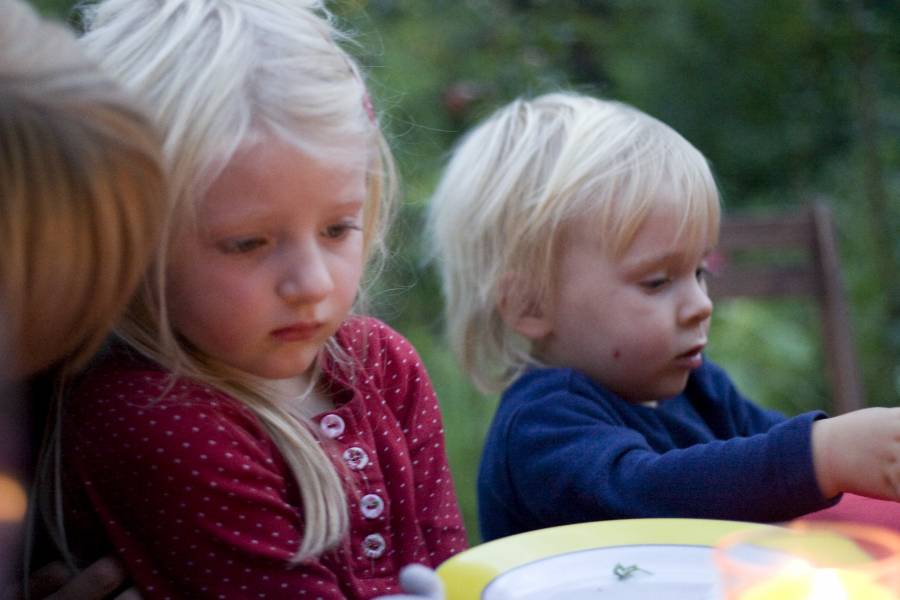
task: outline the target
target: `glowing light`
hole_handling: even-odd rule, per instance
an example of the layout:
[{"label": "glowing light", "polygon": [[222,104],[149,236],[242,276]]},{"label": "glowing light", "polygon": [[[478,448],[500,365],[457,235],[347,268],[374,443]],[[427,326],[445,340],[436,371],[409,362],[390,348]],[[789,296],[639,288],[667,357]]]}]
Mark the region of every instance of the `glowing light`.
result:
[{"label": "glowing light", "polygon": [[811,589],[809,595],[809,599],[822,600],[849,600],[846,588],[842,583],[839,574],[833,570],[818,570],[811,576]]},{"label": "glowing light", "polygon": [[0,523],[5,523],[18,522],[23,519],[27,509],[27,495],[21,483],[7,474],[0,473]]},{"label": "glowing light", "polygon": [[883,586],[870,580],[861,573],[850,571],[831,569],[811,569],[804,573],[797,571],[782,574],[752,587],[740,596],[740,600],[897,600],[896,596]]}]

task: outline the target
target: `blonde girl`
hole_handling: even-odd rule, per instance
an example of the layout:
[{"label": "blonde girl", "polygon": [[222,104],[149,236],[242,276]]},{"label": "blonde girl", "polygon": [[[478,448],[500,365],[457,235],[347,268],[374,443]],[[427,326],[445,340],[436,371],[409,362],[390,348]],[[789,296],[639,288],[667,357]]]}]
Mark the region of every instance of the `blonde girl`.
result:
[{"label": "blonde girl", "polygon": [[68,405],[62,437],[66,476],[59,541],[71,557],[84,561],[111,548],[123,559],[144,598],[208,598],[279,597],[370,598],[399,591],[398,571],[410,562],[432,567],[464,547],[464,535],[446,460],[438,406],[424,367],[409,343],[379,320],[352,315],[367,262],[378,257],[394,194],[392,160],[372,113],[359,68],[339,44],[343,40],[325,6],[312,0],[109,0],[87,7],[83,46],[144,103],[164,132],[165,156],[173,190],[162,250],[117,332],[121,343],[91,368]]}]

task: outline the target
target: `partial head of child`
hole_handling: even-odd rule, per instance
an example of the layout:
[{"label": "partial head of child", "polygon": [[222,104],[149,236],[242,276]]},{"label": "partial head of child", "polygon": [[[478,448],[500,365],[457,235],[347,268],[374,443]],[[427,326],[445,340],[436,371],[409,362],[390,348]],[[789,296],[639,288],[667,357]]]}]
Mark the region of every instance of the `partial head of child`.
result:
[{"label": "partial head of child", "polygon": [[704,283],[706,256],[717,240],[720,211],[716,184],[704,156],[669,126],[626,104],[573,93],[552,93],[529,100],[519,99],[502,108],[465,136],[456,147],[430,204],[430,226],[444,286],[448,333],[453,350],[465,371],[483,391],[500,391],[530,366],[574,367],[631,402],[650,402],[674,395],[683,389],[689,372],[700,364],[712,308]]},{"label": "partial head of child", "polygon": [[[683,517],[765,521],[785,521],[828,506],[841,491],[891,500],[900,497],[899,409],[871,408],[830,418],[818,410],[791,417],[755,405],[741,395],[724,371],[703,357],[712,310],[705,282],[707,256],[717,243],[720,210],[716,185],[705,157],[670,127],[628,105],[570,93],[554,93],[505,105],[460,141],[431,201],[429,225],[442,272],[450,341],[465,371],[484,391],[504,390],[485,443],[479,474],[479,515],[485,540],[542,527],[589,520],[652,517]],[[566,507],[547,498],[568,497]]]},{"label": "partial head of child", "polygon": [[162,165],[160,135],[124,91],[78,48],[74,34],[61,24],[42,18],[23,0],[3,0],[0,24],[0,280],[0,475],[5,516],[0,532],[0,587],[5,591],[12,569],[21,566],[18,521],[25,516],[25,493],[19,507],[16,478],[27,489],[30,469],[53,388],[87,363],[109,333],[142,279],[158,240],[166,205],[166,185]]},{"label": "partial head of child", "polygon": [[4,2],[0,34],[0,230],[3,238],[0,266],[2,320],[11,356],[3,368],[10,378],[20,378],[65,359],[70,369],[78,369],[96,351],[139,283],[156,243],[165,208],[165,184],[161,166],[160,140],[155,130],[114,82],[97,68],[77,46],[74,36],[61,25],[41,19],[32,8],[21,2]]},{"label": "partial head of child", "polygon": [[[341,477],[311,431],[297,425],[298,419],[319,412],[327,402],[317,390],[317,368],[327,353],[339,364],[348,363],[332,339],[359,299],[360,286],[369,259],[378,255],[393,198],[393,162],[371,108],[359,67],[343,48],[332,16],[319,1],[237,0],[107,0],[86,9],[83,45],[107,70],[140,98],[164,133],[165,159],[171,175],[172,197],[163,248],[117,333],[133,348],[176,375],[208,383],[239,399],[258,416],[301,484],[305,531],[295,559],[313,556],[334,545],[346,534],[348,517]],[[349,378],[354,365],[346,364]]]}]

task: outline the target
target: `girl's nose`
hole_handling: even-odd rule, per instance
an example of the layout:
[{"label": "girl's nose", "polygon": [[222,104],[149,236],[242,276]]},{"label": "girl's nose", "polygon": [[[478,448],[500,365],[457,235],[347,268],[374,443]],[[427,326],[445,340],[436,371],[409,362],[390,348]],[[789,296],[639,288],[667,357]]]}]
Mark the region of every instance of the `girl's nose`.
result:
[{"label": "girl's nose", "polygon": [[705,283],[703,281],[695,279],[689,286],[686,297],[680,308],[680,319],[684,324],[689,325],[704,321],[711,316],[713,308],[713,303],[708,294]]},{"label": "girl's nose", "polygon": [[325,258],[317,247],[308,249],[299,249],[286,253],[284,266],[276,288],[277,294],[285,301],[291,303],[312,303],[323,300],[334,288],[334,283]]}]

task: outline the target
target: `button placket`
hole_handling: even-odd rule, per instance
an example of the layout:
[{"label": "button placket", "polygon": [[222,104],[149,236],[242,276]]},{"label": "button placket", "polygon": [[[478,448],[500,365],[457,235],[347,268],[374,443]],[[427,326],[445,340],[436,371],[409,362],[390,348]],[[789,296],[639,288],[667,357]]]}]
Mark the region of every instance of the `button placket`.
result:
[{"label": "button placket", "polygon": [[[337,414],[329,413],[322,417],[319,424],[323,434],[329,438],[339,440],[339,444],[344,447],[339,456],[358,482],[358,489],[363,496],[357,496],[359,511],[356,518],[363,518],[367,524],[359,523],[362,534],[367,528],[369,532],[358,544],[363,558],[368,561],[374,561],[384,556],[387,551],[387,544],[384,519],[384,514],[387,509],[387,504],[377,483],[381,478],[375,463],[375,455],[370,454],[361,443],[364,439],[357,436],[354,428],[348,426],[346,421]],[[369,475],[374,475],[375,481],[370,480]],[[373,491],[378,489],[381,493]]]}]

